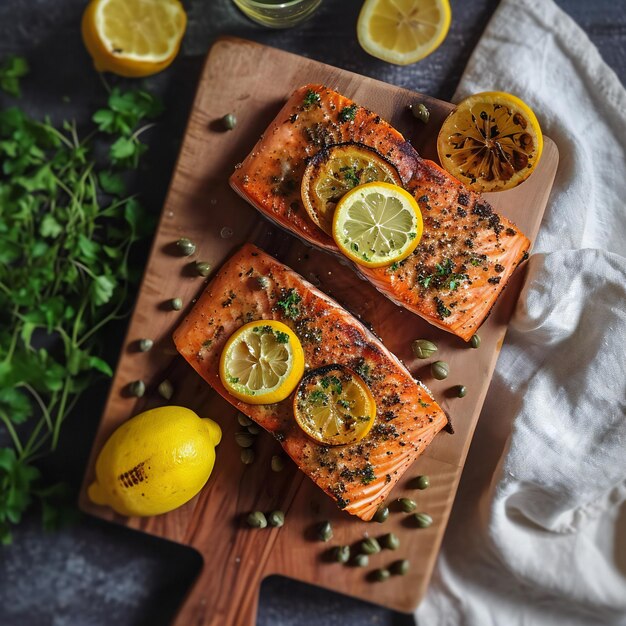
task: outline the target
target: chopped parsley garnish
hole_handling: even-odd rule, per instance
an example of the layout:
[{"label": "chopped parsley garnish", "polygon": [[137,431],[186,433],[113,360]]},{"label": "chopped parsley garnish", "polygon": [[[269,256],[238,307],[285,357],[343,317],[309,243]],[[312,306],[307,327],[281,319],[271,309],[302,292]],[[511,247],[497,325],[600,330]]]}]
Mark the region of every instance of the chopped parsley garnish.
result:
[{"label": "chopped parsley garnish", "polygon": [[320,95],[313,90],[309,89],[306,93],[303,100],[303,104],[305,108],[309,108],[311,106],[315,104],[319,104],[320,100]]},{"label": "chopped parsley garnish", "polygon": [[253,328],[253,332],[258,333],[264,333],[262,334],[272,333],[273,331],[272,327],[268,325],[263,325],[265,326],[257,326]]},{"label": "chopped parsley garnish", "polygon": [[438,289],[456,290],[463,280],[469,279],[466,273],[454,273],[454,264],[451,259],[447,259],[441,263],[435,263],[435,272],[427,275],[419,275],[417,280],[418,284],[427,289],[431,287]]},{"label": "chopped parsley garnish", "polygon": [[425,402],[420,399],[418,402],[423,408],[429,407],[430,405],[430,404]]},{"label": "chopped parsley garnish", "polygon": [[362,484],[366,485],[372,482],[376,477],[374,473],[374,470],[372,465],[368,463],[362,470],[360,470]]},{"label": "chopped parsley garnish", "polygon": [[347,410],[348,410],[353,406],[351,405],[354,404],[349,401],[341,399],[337,401],[337,404],[343,408]]},{"label": "chopped parsley garnish", "polygon": [[282,314],[289,319],[295,319],[300,315],[300,311],[297,305],[301,302],[301,296],[293,289],[289,289],[288,291],[282,290],[281,299],[277,301],[276,308],[281,310]]},{"label": "chopped parsley garnish", "polygon": [[451,315],[451,312],[449,308],[447,308],[442,300],[436,297],[434,299],[436,306],[437,313],[441,319],[445,318]]},{"label": "chopped parsley garnish", "polygon": [[206,340],[201,344],[203,348],[209,348],[212,344],[213,340],[211,339],[207,339],[209,340]]},{"label": "chopped parsley garnish", "polygon": [[228,376],[228,382],[232,383],[230,384],[235,384],[239,382],[239,378],[237,377]]},{"label": "chopped parsley garnish", "polygon": [[360,179],[357,173],[356,167],[345,166],[340,168],[340,172],[342,172],[345,180],[350,183],[351,183],[354,188],[360,184]]},{"label": "chopped parsley garnish", "polygon": [[279,344],[284,344],[288,343],[289,339],[289,335],[288,334],[281,331],[276,331],[275,333],[276,339]]},{"label": "chopped parsley garnish", "polygon": [[345,107],[340,111],[339,115],[339,119],[341,122],[354,121],[358,108],[357,104]]},{"label": "chopped parsley garnish", "polygon": [[337,376],[325,376],[319,381],[324,389],[328,389],[330,387],[332,392],[336,394],[342,394],[342,384]]},{"label": "chopped parsley garnish", "polygon": [[309,399],[311,403],[316,404],[326,404],[328,400],[328,396],[322,390],[316,389],[309,394]]}]

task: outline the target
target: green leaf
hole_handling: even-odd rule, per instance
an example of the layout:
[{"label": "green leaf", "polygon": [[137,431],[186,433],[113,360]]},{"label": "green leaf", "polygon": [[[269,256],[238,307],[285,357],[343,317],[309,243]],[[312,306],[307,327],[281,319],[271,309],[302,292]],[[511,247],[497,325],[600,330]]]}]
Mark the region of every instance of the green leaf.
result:
[{"label": "green leaf", "polygon": [[100,358],[95,356],[90,356],[88,362],[91,367],[110,377],[114,376],[111,368],[107,362]]},{"label": "green leaf", "polygon": [[137,143],[130,139],[125,137],[120,137],[110,146],[110,156],[113,162],[127,159],[135,154],[137,150]]},{"label": "green leaf", "polygon": [[19,79],[28,73],[29,69],[28,62],[22,57],[8,56],[0,66],[0,89],[18,98],[21,94],[20,90]]},{"label": "green leaf", "polygon": [[32,415],[32,407],[28,398],[20,390],[13,388],[0,389],[0,412],[3,412],[14,424],[20,424],[26,421]]},{"label": "green leaf", "polygon": [[126,186],[122,176],[118,173],[111,172],[110,170],[103,170],[98,174],[98,179],[100,186],[104,192],[111,195],[120,196],[124,195],[126,191]]},{"label": "green leaf", "polygon": [[55,238],[59,236],[63,231],[63,227],[60,225],[52,214],[48,214],[44,216],[39,229],[41,236]]},{"label": "green leaf", "polygon": [[116,286],[115,282],[111,277],[104,275],[96,276],[91,286],[91,291],[94,302],[97,306],[103,305],[110,301]]},{"label": "green leaf", "polygon": [[89,239],[81,233],[79,234],[77,242],[79,250],[81,253],[81,259],[88,262],[94,261],[98,258],[100,249],[100,245]]},{"label": "green leaf", "polygon": [[8,473],[12,472],[14,466],[16,462],[16,456],[15,451],[11,448],[4,447],[6,448],[0,448],[0,469]]}]

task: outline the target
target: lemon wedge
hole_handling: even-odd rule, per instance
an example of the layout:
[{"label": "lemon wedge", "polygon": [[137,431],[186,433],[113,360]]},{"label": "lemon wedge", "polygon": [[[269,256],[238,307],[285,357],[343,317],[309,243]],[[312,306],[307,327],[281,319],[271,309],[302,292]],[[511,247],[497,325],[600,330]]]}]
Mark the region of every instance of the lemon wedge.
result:
[{"label": "lemon wedge", "polygon": [[532,109],[516,96],[502,92],[483,92],[464,99],[445,120],[438,135],[437,148],[441,164],[449,172],[468,186],[478,192],[490,192],[511,189],[525,180],[535,168],[541,156],[543,145],[543,138],[540,126]]},{"label": "lemon wedge", "polygon": [[372,428],[376,415],[376,403],[364,380],[347,367],[340,365],[327,365],[308,372],[301,381],[294,399],[294,416],[301,429],[314,440],[325,445],[345,445],[356,442],[364,438]]},{"label": "lemon wedge", "polygon": [[360,45],[369,54],[388,62],[401,65],[414,63],[432,53],[444,40],[448,32],[451,19],[450,5],[448,0],[365,0],[359,16],[357,26],[357,34]]},{"label": "lemon wedge", "polygon": [[350,190],[361,184],[377,181],[383,181],[401,186],[402,182],[396,168],[373,149],[361,144],[350,142],[335,145],[320,151],[309,161],[305,170],[301,186],[301,195],[304,206],[312,220],[328,234],[332,235],[333,216],[337,202]]},{"label": "lemon wedge", "polygon": [[219,371],[221,382],[230,394],[249,404],[270,404],[279,402],[289,396],[300,380],[304,371],[304,353],[299,339],[289,327],[280,322],[272,320],[262,320],[246,324],[235,332],[228,340],[221,354]]},{"label": "lemon wedge", "polygon": [[83,15],[81,30],[84,43],[94,62],[96,69],[102,72],[107,71],[127,77],[139,77],[151,75],[164,69],[171,64],[178,53],[185,30],[187,18],[182,5],[178,0],[91,0]]},{"label": "lemon wedge", "polygon": [[333,237],[340,250],[349,258],[359,264],[368,267],[381,267],[400,261],[410,255],[418,244],[422,234],[423,224],[421,212],[415,198],[401,187],[383,182],[373,182],[356,187],[345,195],[339,202],[335,210],[333,224]]}]

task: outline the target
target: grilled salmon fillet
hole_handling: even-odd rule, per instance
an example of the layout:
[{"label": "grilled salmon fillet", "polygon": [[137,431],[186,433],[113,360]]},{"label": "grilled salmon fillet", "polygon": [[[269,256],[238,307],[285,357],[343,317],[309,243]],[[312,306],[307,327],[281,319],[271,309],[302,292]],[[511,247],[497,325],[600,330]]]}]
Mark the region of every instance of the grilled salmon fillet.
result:
[{"label": "grilled salmon fillet", "polygon": [[[295,91],[248,156],[230,177],[231,186],[263,214],[287,230],[308,242],[333,253],[340,253],[333,239],[312,221],[302,205],[300,187],[307,160],[325,147],[344,142],[357,142],[374,149],[396,167],[404,186],[417,200],[423,216],[424,226],[422,238],[414,253],[402,262],[381,268],[356,267],[357,271],[387,297],[431,323],[468,341],[487,316],[515,268],[526,256],[531,242],[510,221],[494,212],[487,202],[433,162],[422,159],[401,134],[377,115],[340,94],[320,85],[306,85]],[[347,107],[351,115],[341,115]]]},{"label": "grilled salmon fillet", "polygon": [[[340,507],[364,520],[369,520],[401,476],[447,422],[446,416],[425,387],[415,380],[395,356],[361,323],[339,305],[292,270],[251,244],[246,244],[228,261],[211,281],[190,313],[174,332],[174,341],[179,352],[212,387],[239,410],[272,434],[302,471],[337,502]],[[263,319],[279,320],[292,328],[302,343],[307,367],[311,369],[337,363],[353,369],[364,379],[376,401],[377,418],[369,433],[357,443],[344,446],[324,446],[309,438],[296,423],[293,413],[293,395],[279,403],[268,405],[253,405],[237,400],[222,385],[219,375],[220,355],[228,338],[245,323]],[[286,297],[293,306],[287,308],[279,305]]]}]

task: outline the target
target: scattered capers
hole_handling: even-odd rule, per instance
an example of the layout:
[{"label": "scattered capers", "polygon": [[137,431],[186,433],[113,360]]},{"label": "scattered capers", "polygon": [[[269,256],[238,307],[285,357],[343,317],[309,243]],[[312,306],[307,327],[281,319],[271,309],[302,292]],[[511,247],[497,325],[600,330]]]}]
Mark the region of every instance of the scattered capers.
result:
[{"label": "scattered capers", "polygon": [[335,561],[344,564],[348,562],[350,558],[350,546],[339,546],[334,549],[333,554]]},{"label": "scattered capers", "polygon": [[478,349],[481,344],[481,340],[479,335],[475,334],[471,337],[470,342],[470,344],[471,348]]},{"label": "scattered capers", "polygon": [[233,130],[237,124],[237,120],[234,114],[228,113],[222,117],[222,124],[226,130]]},{"label": "scattered capers", "polygon": [[173,310],[178,311],[182,309],[183,303],[181,298],[174,298],[170,300],[170,305]]},{"label": "scattered capers", "polygon": [[284,461],[282,457],[278,455],[273,455],[271,459],[271,470],[276,473],[281,472],[284,468]]},{"label": "scattered capers", "polygon": [[281,527],[284,525],[284,521],[285,517],[283,512],[279,510],[269,512],[268,518],[268,522],[270,526],[275,527]]},{"label": "scattered capers", "polygon": [[367,567],[369,564],[369,556],[365,554],[358,554],[354,557],[353,562],[356,567]]},{"label": "scattered capers", "polygon": [[150,350],[153,346],[154,344],[153,340],[146,338],[144,338],[139,340],[139,350],[142,352],[146,352]]},{"label": "scattered capers", "polygon": [[410,513],[416,510],[417,504],[413,499],[403,497],[398,499],[398,502],[402,511],[406,513]]},{"label": "scattered capers", "polygon": [[379,523],[383,523],[388,519],[389,515],[389,511],[388,507],[384,506],[379,507],[372,519]]},{"label": "scattered capers", "polygon": [[418,339],[412,342],[412,351],[415,357],[421,359],[425,359],[429,358],[435,354],[438,349],[436,344],[428,340],[422,339]]},{"label": "scattered capers", "polygon": [[382,537],[380,542],[382,547],[389,550],[396,550],[400,545],[400,541],[398,537],[393,533],[388,533]]},{"label": "scattered capers", "polygon": [[253,435],[258,435],[261,431],[260,427],[256,424],[252,424],[248,425],[247,428],[248,432]]},{"label": "scattered capers", "polygon": [[172,383],[167,378],[159,384],[158,389],[158,393],[165,399],[169,400],[173,397],[174,389]]},{"label": "scattered capers", "polygon": [[267,528],[267,521],[266,517],[261,511],[256,511],[249,514],[246,519],[246,523],[251,527],[256,528]]},{"label": "scattered capers", "polygon": [[195,268],[196,272],[199,276],[206,277],[210,274],[212,268],[210,264],[206,262],[201,262],[199,261],[195,263]]},{"label": "scattered capers", "polygon": [[360,549],[361,553],[369,555],[378,553],[382,550],[379,543],[374,537],[368,537],[362,541],[360,545]]},{"label": "scattered capers", "polygon": [[374,580],[378,582],[382,582],[388,580],[390,577],[390,571],[384,568],[381,568],[376,570],[373,573]]},{"label": "scattered capers", "polygon": [[431,373],[434,378],[438,380],[442,380],[448,377],[449,373],[449,366],[447,362],[441,361],[435,361],[431,366]]},{"label": "scattered capers", "polygon": [[237,420],[240,426],[245,427],[246,427],[253,423],[252,420],[242,413],[238,413],[237,418]]},{"label": "scattered capers", "polygon": [[412,486],[417,489],[422,490],[427,489],[430,485],[429,476],[425,475],[418,476],[413,482]]},{"label": "scattered capers", "polygon": [[257,284],[259,288],[264,290],[268,288],[269,286],[269,279],[265,276],[258,276],[257,279]]},{"label": "scattered capers", "polygon": [[407,574],[410,568],[410,563],[407,559],[403,559],[394,562],[390,567],[391,574],[403,576]]},{"label": "scattered capers", "polygon": [[422,103],[415,105],[410,105],[411,112],[416,119],[418,119],[425,124],[428,123],[430,116],[430,110]]},{"label": "scattered capers", "polygon": [[235,434],[235,440],[238,446],[242,448],[247,448],[251,447],[254,443],[254,437],[248,433],[239,432]]},{"label": "scattered capers", "polygon": [[326,521],[318,525],[317,534],[320,541],[326,542],[330,540],[333,536],[333,531],[330,522]]},{"label": "scattered capers", "polygon": [[255,458],[255,451],[250,448],[243,448],[240,453],[240,457],[242,464],[249,465],[253,463]]},{"label": "scattered capers", "polygon": [[138,380],[129,384],[128,390],[131,395],[138,397],[142,397],[145,392],[145,384],[142,380]]},{"label": "scattered capers", "polygon": [[467,394],[467,390],[466,386],[462,385],[458,385],[456,388],[456,394],[458,398],[463,398]]},{"label": "scattered capers", "polygon": [[415,513],[414,517],[418,527],[422,528],[426,528],[431,525],[433,521],[431,516],[425,513]]},{"label": "scattered capers", "polygon": [[188,238],[181,238],[175,243],[181,255],[185,256],[189,256],[195,253],[196,249],[196,245]]}]

